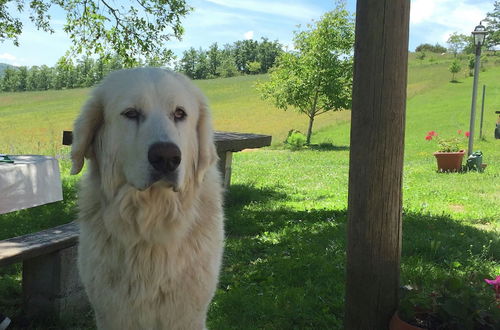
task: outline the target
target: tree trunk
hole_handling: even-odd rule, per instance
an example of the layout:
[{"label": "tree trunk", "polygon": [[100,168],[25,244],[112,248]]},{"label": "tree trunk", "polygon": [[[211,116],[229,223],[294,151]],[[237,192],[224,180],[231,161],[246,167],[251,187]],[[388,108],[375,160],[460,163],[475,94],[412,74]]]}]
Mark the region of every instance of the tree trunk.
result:
[{"label": "tree trunk", "polygon": [[309,124],[307,134],[306,144],[309,145],[310,145],[310,141],[311,139],[313,126],[314,120],[314,115],[310,115],[312,116],[309,116]]},{"label": "tree trunk", "polygon": [[409,15],[410,0],[357,0],[352,119],[351,125],[350,164],[348,210],[348,232],[345,329],[387,329],[391,317],[398,305],[398,297],[401,243],[402,196],[401,190],[402,182],[407,75]]}]

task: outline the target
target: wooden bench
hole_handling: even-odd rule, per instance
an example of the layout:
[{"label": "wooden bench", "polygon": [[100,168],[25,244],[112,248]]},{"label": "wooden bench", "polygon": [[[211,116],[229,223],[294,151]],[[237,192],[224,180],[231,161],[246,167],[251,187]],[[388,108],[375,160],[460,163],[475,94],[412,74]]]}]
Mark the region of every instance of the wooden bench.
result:
[{"label": "wooden bench", "polygon": [[[26,316],[33,319],[53,317],[59,319],[88,310],[89,304],[78,274],[76,262],[78,237],[79,233],[78,226],[74,221],[60,226],[35,233],[0,241],[0,267],[20,262],[23,264],[22,284],[23,290],[23,303]],[[223,175],[225,188],[230,185],[232,153],[249,148],[258,148],[271,145],[271,136],[254,134],[222,132],[216,132],[215,137],[217,150],[220,160],[219,166]],[[63,131],[63,145],[72,145],[72,131]]]},{"label": "wooden bench", "polygon": [[[265,135],[246,133],[222,132],[215,132],[215,139],[217,151],[220,160],[219,165],[223,179],[224,187],[229,187],[231,175],[232,155],[233,152],[237,152],[246,149],[259,148],[271,145],[272,136]],[[63,145],[72,145],[72,131],[63,131]]]},{"label": "wooden bench", "polygon": [[22,279],[23,301],[23,310],[28,318],[37,319],[54,318],[59,319],[89,310],[89,304],[78,274],[76,263],[78,234],[78,225],[74,222],[66,224],[39,232],[0,241],[0,267],[19,262],[23,263]]}]

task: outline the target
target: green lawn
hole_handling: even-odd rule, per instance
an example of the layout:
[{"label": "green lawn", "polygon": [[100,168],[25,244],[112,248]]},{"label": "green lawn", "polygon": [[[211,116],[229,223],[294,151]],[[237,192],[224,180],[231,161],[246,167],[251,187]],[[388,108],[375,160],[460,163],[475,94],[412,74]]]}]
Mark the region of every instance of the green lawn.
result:
[{"label": "green lawn", "polygon": [[[306,150],[294,152],[282,149],[279,144],[291,128],[306,129],[307,120],[291,112],[281,112],[259,99],[252,85],[264,76],[241,77],[197,82],[207,95],[213,108],[216,129],[268,133],[273,135],[275,146],[262,150],[238,153],[234,155],[232,183],[226,202],[226,249],[219,288],[209,313],[209,327],[213,329],[342,329],[344,292],[349,140],[349,112],[334,113],[322,118],[313,137],[314,146]],[[493,130],[496,119],[495,110],[500,110],[500,64],[499,57],[489,57],[486,69],[480,76],[480,84],[487,84],[484,129],[486,139],[476,139],[475,149],[482,150],[488,167],[484,173],[438,174],[432,152],[437,148],[434,142],[424,140],[427,131],[434,130],[441,135],[455,136],[458,130],[468,131],[472,77],[466,77],[465,71],[457,75],[459,83],[450,83],[451,75],[447,69],[452,58],[435,56],[421,61],[411,58],[409,75],[403,192],[404,196],[403,249],[401,272],[402,284],[410,284],[431,292],[451,278],[457,280],[463,288],[472,288],[478,297],[485,297],[493,304],[494,293],[482,280],[500,275],[500,179],[500,140],[493,140]],[[70,90],[55,92],[11,94],[0,94],[0,145],[20,151],[67,154],[68,147],[59,147],[61,129],[68,128],[88,90]],[[63,157],[61,161],[65,194],[64,202],[0,216],[0,239],[38,230],[71,220],[75,215],[74,202],[76,177],[69,177],[69,162]],[[15,315],[19,306],[20,267],[0,269],[0,310]],[[486,311],[490,306],[486,304],[480,307]]]}]

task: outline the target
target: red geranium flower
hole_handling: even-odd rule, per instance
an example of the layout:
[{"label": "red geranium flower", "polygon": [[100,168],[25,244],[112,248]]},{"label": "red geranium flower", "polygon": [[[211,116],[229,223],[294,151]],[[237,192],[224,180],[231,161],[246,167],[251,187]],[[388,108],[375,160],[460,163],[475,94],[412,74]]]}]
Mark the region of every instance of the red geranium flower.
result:
[{"label": "red geranium flower", "polygon": [[437,136],[436,132],[435,131],[431,131],[427,133],[427,135],[432,137],[433,136]]},{"label": "red geranium flower", "polygon": [[432,140],[432,136],[430,135],[428,135],[424,138],[429,141]]},{"label": "red geranium flower", "polygon": [[470,132],[468,131],[466,131],[465,134],[466,137],[469,137],[470,136]]}]

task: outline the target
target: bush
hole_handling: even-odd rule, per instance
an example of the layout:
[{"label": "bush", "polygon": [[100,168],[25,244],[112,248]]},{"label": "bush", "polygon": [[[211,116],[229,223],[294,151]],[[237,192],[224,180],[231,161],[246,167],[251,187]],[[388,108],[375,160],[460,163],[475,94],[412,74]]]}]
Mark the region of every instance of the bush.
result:
[{"label": "bush", "polygon": [[423,61],[425,59],[426,55],[426,53],[424,52],[417,52],[416,58],[419,60]]},{"label": "bush", "polygon": [[285,141],[285,147],[294,151],[299,150],[305,147],[306,145],[306,141],[307,139],[305,135],[299,131],[294,129],[293,129],[288,132],[288,135]]},{"label": "bush", "polygon": [[455,60],[450,64],[449,69],[450,73],[452,73],[452,82],[456,82],[455,78],[455,74],[460,72],[461,68],[460,63],[456,60]]},{"label": "bush", "polygon": [[447,50],[444,46],[438,45],[440,44],[433,45],[426,43],[427,44],[422,44],[416,47],[415,51],[418,52],[424,52],[441,53],[445,53],[448,51]]}]

